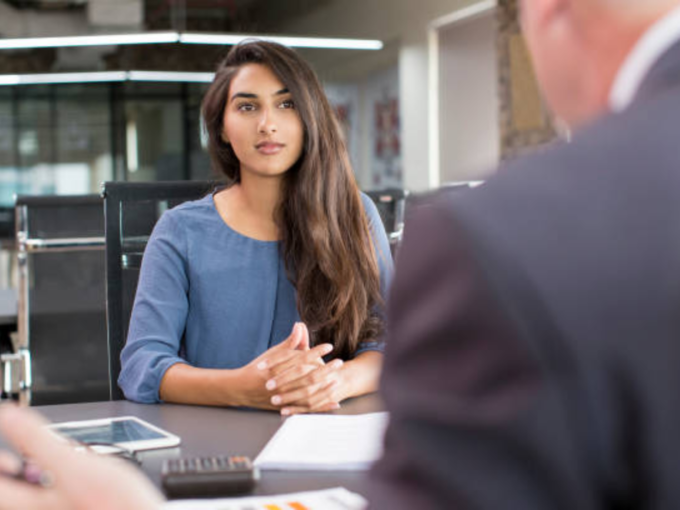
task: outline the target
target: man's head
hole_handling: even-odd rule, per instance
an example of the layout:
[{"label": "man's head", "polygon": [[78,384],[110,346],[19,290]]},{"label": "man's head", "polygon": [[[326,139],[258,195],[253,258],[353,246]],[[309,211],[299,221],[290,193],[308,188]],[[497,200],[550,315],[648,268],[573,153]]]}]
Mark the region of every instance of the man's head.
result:
[{"label": "man's head", "polygon": [[533,60],[538,79],[546,99],[556,114],[570,126],[575,127],[591,120],[606,110],[610,90],[617,73],[627,55],[641,35],[658,19],[675,7],[680,5],[680,0],[520,0],[522,26]]}]

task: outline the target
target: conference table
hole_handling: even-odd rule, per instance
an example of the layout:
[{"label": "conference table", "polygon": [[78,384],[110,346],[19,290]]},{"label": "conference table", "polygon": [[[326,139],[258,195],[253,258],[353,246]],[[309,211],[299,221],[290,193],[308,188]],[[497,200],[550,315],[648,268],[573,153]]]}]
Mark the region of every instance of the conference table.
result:
[{"label": "conference table", "polygon": [[[124,401],[108,401],[104,402],[40,406],[35,408],[52,421],[58,422],[133,415],[179,436],[182,442],[179,447],[139,452],[141,468],[156,486],[160,488],[160,478],[163,461],[172,458],[220,455],[246,455],[254,459],[280,426],[283,419],[276,412],[245,409],[214,408],[210,407],[167,404],[147,405]],[[329,488],[341,486],[360,494],[366,494],[369,482],[364,471],[263,471],[253,495],[269,495]],[[341,409],[332,414],[360,414],[385,410],[377,394],[371,394],[343,402]]]}]

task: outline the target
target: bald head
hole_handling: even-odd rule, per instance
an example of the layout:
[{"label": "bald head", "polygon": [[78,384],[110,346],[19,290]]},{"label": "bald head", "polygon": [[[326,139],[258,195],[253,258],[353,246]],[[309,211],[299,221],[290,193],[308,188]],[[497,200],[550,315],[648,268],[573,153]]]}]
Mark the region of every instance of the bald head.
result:
[{"label": "bald head", "polygon": [[616,20],[636,23],[641,24],[647,24],[668,12],[674,8],[680,6],[680,0],[575,0],[586,8],[589,7]]},{"label": "bald head", "polygon": [[680,0],[600,0],[586,0],[587,3],[598,4],[617,10],[626,9],[630,9],[637,11],[672,8],[680,4]]},{"label": "bald head", "polygon": [[556,114],[572,127],[588,122],[607,110],[609,92],[620,67],[628,54],[645,31],[660,18],[680,5],[680,0],[521,0],[523,29],[532,54],[537,75],[546,99]]}]

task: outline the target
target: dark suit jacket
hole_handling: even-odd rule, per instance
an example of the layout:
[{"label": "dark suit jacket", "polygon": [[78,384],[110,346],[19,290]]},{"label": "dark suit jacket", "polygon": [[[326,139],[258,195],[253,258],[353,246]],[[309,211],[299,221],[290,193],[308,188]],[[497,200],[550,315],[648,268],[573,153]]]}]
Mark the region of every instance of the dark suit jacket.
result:
[{"label": "dark suit jacket", "polygon": [[372,509],[566,509],[680,509],[680,43],[667,53],[648,76],[633,105],[623,113],[608,115],[578,133],[572,143],[553,147],[508,166],[482,186],[457,197],[442,195],[410,216],[399,256],[389,309],[389,335],[381,390],[392,417],[385,439],[385,454],[372,471]]}]

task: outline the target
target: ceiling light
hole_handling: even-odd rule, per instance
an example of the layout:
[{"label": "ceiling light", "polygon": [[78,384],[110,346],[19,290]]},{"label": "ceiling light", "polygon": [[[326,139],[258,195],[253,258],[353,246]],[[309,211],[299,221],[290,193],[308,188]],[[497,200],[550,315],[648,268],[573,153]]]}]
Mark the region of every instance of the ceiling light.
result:
[{"label": "ceiling light", "polygon": [[214,77],[214,73],[208,72],[179,72],[157,71],[130,71],[128,74],[128,80],[133,81],[169,82],[187,82],[210,83]]},{"label": "ceiling light", "polygon": [[19,75],[0,75],[0,86],[5,85],[16,85],[20,84],[20,79]]},{"label": "ceiling light", "polygon": [[149,32],[147,33],[56,37],[0,39],[0,49],[25,49],[58,47],[97,46],[177,43],[223,45],[232,45],[251,39],[266,40],[293,47],[364,50],[379,50],[383,48],[383,43],[378,40],[332,38],[276,36],[267,35],[187,33],[169,32]]},{"label": "ceiling light", "polygon": [[234,45],[246,40],[265,40],[293,47],[368,50],[379,50],[383,48],[383,43],[378,40],[355,39],[300,37],[236,34],[214,34],[192,33],[184,33],[179,36],[180,43],[197,44]]},{"label": "ceiling light", "polygon": [[20,49],[62,47],[87,46],[125,45],[138,44],[149,44],[176,43],[179,39],[179,34],[175,32],[155,33],[149,33],[106,35],[80,36],[56,37],[27,38],[9,39],[0,39],[0,49]]},{"label": "ceiling light", "polygon": [[106,82],[116,82],[125,81],[127,72],[123,71],[108,71],[106,72],[89,72],[67,73],[26,74],[24,75],[0,75],[0,85],[15,85],[46,84],[81,83]]},{"label": "ceiling light", "polygon": [[88,83],[96,83],[132,81],[157,82],[211,83],[214,73],[188,72],[140,71],[106,71],[104,72],[85,72],[63,73],[30,74],[18,75],[0,75],[0,86],[9,86],[43,84]]}]

